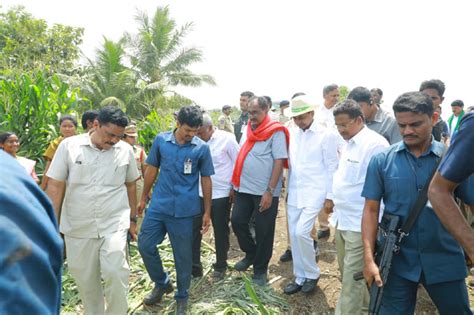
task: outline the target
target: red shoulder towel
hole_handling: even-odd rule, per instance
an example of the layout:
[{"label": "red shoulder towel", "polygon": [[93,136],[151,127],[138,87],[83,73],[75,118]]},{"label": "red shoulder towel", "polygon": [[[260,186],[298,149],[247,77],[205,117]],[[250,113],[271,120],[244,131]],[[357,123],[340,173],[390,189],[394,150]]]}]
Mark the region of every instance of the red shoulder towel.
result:
[{"label": "red shoulder towel", "polygon": [[[287,148],[289,144],[289,132],[287,128],[280,123],[276,121],[272,121],[269,115],[266,116],[260,125],[254,130],[251,129],[250,122],[247,126],[247,139],[241,148],[238,155],[233,172],[232,180],[232,184],[237,187],[241,186],[240,185],[240,179],[244,162],[246,157],[253,147],[257,141],[264,141],[270,138],[274,133],[278,131],[282,131],[285,133]],[[286,158],[284,162],[284,167],[288,169],[288,161]]]}]

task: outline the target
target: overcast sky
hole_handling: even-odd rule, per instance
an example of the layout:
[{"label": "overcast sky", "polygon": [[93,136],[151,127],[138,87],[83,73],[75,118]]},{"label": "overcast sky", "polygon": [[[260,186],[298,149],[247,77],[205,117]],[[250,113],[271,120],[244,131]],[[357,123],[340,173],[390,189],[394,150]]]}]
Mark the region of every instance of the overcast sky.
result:
[{"label": "overcast sky", "polygon": [[353,1],[267,1],[251,0],[227,1],[195,0],[161,1],[141,0],[127,1],[83,0],[79,1],[51,0],[0,0],[4,10],[12,5],[22,5],[37,18],[42,18],[49,22],[85,27],[84,42],[81,48],[88,57],[93,57],[95,49],[100,46],[104,36],[115,41],[126,31],[133,32],[137,29],[134,17],[138,9],[153,13],[158,5],[169,5],[171,14],[179,25],[194,21],[194,30],[187,38],[185,45],[199,47],[204,53],[205,61],[191,68],[196,72],[214,75],[217,87],[177,88],[181,93],[207,108],[217,108],[225,104],[238,105],[239,93],[248,90],[271,96],[274,100],[289,99],[293,93],[302,91],[312,95],[315,103],[322,104],[322,89],[324,85],[335,83],[353,88],[357,86],[378,87],[384,91],[385,106],[389,108],[397,96],[403,92],[417,90],[422,80],[438,78],[446,83],[443,117],[450,113],[450,102],[461,98],[467,106],[474,105],[473,80],[469,75],[474,75],[474,66],[472,6],[471,1],[374,1],[363,0]]}]

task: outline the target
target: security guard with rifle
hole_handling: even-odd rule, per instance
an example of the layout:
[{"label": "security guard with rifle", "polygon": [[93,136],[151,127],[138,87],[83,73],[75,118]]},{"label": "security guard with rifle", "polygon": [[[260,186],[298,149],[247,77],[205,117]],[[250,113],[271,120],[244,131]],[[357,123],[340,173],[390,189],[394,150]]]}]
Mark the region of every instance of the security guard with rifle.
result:
[{"label": "security guard with rifle", "polygon": [[[369,285],[376,285],[372,288],[370,312],[375,314],[414,314],[418,284],[423,285],[441,314],[471,314],[465,280],[467,274],[463,252],[456,240],[445,230],[426,198],[427,186],[443,154],[444,146],[432,138],[431,131],[438,118],[430,98],[421,92],[408,92],[398,97],[393,106],[394,113],[404,141],[390,147],[385,151],[373,157],[369,165],[362,196],[366,198],[362,223],[362,236],[364,244],[364,276]],[[391,248],[384,249],[393,253],[391,260],[373,259],[377,235],[380,203],[382,199],[385,205],[383,222],[393,223],[395,219],[400,221],[397,228],[388,231],[385,244],[392,239]]]}]

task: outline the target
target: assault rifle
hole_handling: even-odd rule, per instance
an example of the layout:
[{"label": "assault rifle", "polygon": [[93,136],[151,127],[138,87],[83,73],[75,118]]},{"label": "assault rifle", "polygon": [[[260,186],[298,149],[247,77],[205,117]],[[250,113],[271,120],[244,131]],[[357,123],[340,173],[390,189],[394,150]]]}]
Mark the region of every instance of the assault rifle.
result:
[{"label": "assault rifle", "polygon": [[[399,243],[401,239],[398,228],[399,226],[400,218],[394,215],[384,214],[378,228],[374,257],[375,262],[379,268],[380,276],[383,284],[382,287],[378,287],[374,282],[369,290],[370,290],[369,315],[374,315],[379,313],[385,282],[386,284],[392,262],[393,255],[398,253],[400,248]],[[363,279],[363,272],[359,272],[353,275],[355,281]]]}]

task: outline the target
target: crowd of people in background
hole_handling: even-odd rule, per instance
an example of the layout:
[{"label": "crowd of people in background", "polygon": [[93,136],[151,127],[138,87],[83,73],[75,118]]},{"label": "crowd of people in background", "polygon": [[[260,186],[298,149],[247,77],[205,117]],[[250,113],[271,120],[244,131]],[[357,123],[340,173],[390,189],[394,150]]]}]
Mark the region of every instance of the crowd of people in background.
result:
[{"label": "crowd of people in background", "polygon": [[[446,122],[440,116],[446,86],[439,79],[421,82],[418,92],[405,92],[394,101],[392,114],[381,108],[383,92],[380,88],[355,87],[342,101],[337,84],[324,86],[322,106],[302,92],[295,93],[291,99],[273,103],[269,96],[257,96],[248,90],[240,94],[240,115],[234,123],[231,118],[232,106],[224,105],[215,125],[208,113],[196,106],[184,106],[175,114],[176,124],[173,129],[157,135],[148,154],[137,142],[139,129],[119,108],[111,106],[85,112],[82,118],[83,134],[77,134],[78,123],[73,116],[63,115],[59,121],[60,136],[53,140],[44,154],[46,168],[40,187],[29,182],[39,183],[34,161],[18,156],[21,135],[10,132],[0,134],[1,153],[0,214],[9,219],[0,221],[0,239],[9,239],[9,246],[0,254],[0,296],[11,296],[10,302],[0,304],[7,313],[22,310],[37,314],[58,313],[60,306],[60,272],[64,248],[56,226],[64,239],[69,270],[77,285],[85,314],[126,314],[129,285],[129,267],[127,257],[127,237],[138,242],[138,250],[155,288],[144,298],[144,305],[155,305],[175,290],[157,247],[168,236],[173,251],[176,274],[176,313],[186,314],[191,278],[204,276],[201,261],[201,238],[212,227],[216,248],[212,277],[216,284],[225,277],[229,268],[243,272],[252,267],[252,282],[260,287],[268,284],[268,268],[273,252],[277,213],[284,210],[287,218],[287,247],[279,258],[282,263],[292,262],[294,279],[283,287],[283,294],[309,294],[316,290],[321,273],[317,260],[320,251],[318,241],[329,237],[333,228],[342,286],[335,310],[336,314],[367,314],[369,302],[367,285],[384,286],[380,314],[414,314],[418,285],[424,286],[440,314],[472,314],[465,280],[468,270],[466,260],[474,258],[474,159],[474,116],[461,100],[451,102],[452,114]],[[429,201],[423,205],[409,232],[402,234],[399,251],[394,256],[387,282],[383,282],[374,255],[378,226],[382,216],[393,215],[406,222],[418,199],[428,193]],[[227,265],[231,230],[235,235],[243,256],[234,266]],[[12,275],[28,284],[32,290],[20,292],[14,285]],[[361,270],[366,281],[356,280],[353,275]],[[21,218],[34,216],[35,226]],[[14,193],[8,192],[9,187],[17,187]]]}]

